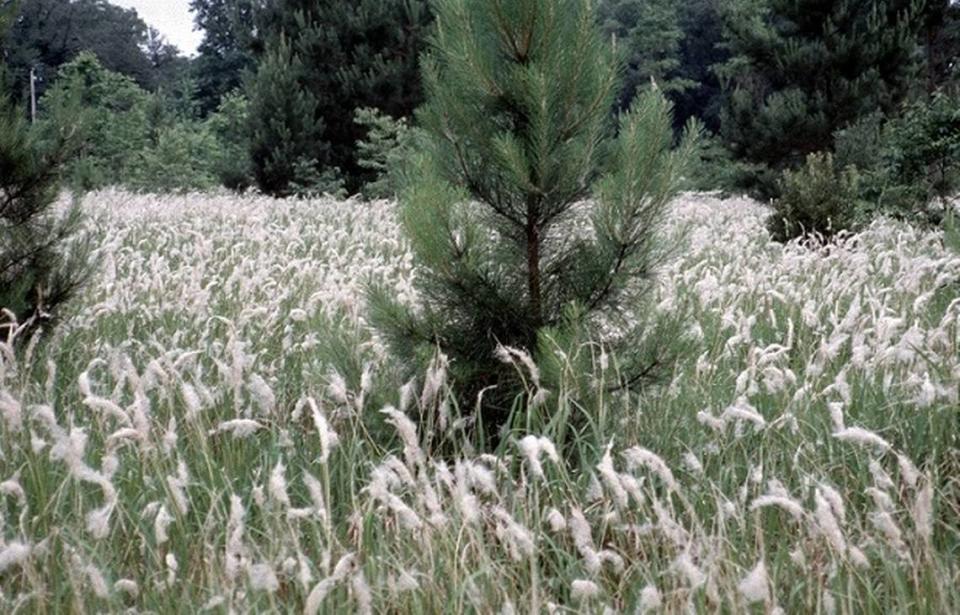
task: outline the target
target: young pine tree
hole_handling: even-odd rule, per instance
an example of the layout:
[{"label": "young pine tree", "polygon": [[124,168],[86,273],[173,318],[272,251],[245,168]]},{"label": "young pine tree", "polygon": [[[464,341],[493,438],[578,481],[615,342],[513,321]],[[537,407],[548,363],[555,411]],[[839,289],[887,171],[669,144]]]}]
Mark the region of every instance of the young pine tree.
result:
[{"label": "young pine tree", "polygon": [[696,84],[679,77],[681,44],[684,34],[680,25],[680,8],[671,0],[601,0],[598,6],[598,16],[604,33],[614,38],[624,58],[624,77],[617,98],[617,109],[628,109],[640,89],[650,87],[653,80],[665,93],[680,93]]},{"label": "young pine tree", "polygon": [[[12,105],[6,95],[0,95],[0,311],[0,342],[10,341],[19,330],[18,339],[25,339],[28,332],[49,324],[63,305],[80,287],[87,277],[88,261],[84,242],[75,237],[80,219],[76,209],[60,216],[54,210],[63,164],[76,141],[76,134],[72,127],[62,127],[54,134],[44,138],[27,123],[20,110]],[[0,82],[4,76],[0,65]]]},{"label": "young pine tree", "polygon": [[[613,51],[600,31],[588,0],[441,0],[436,3],[438,26],[423,68],[427,102],[418,115],[428,142],[400,198],[401,222],[419,265],[416,283],[421,304],[415,309],[397,303],[384,288],[372,287],[369,296],[372,321],[406,365],[421,369],[439,347],[449,358],[463,407],[471,408],[483,390],[482,422],[488,430],[503,426],[514,403],[524,395],[514,369],[496,357],[498,344],[526,350],[543,366],[551,364],[555,343],[571,350],[573,343],[600,339],[600,329],[617,332],[603,340],[612,346],[638,340],[645,319],[642,310],[658,253],[657,235],[668,203],[675,194],[693,139],[674,152],[669,105],[658,91],[648,90],[619,119],[619,134],[613,137],[609,110],[618,87],[619,69]],[[637,346],[622,354],[625,369],[636,368],[625,380],[635,383],[649,366]]]}]

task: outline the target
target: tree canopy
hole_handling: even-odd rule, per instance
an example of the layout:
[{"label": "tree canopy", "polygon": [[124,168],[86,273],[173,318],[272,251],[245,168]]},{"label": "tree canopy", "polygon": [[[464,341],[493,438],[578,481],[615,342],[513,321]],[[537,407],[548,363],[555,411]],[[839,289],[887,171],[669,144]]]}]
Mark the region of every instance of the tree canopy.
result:
[{"label": "tree canopy", "polygon": [[720,70],[727,88],[722,119],[722,135],[737,157],[752,165],[742,184],[758,196],[768,198],[776,194],[776,179],[781,170],[800,166],[810,153],[831,148],[834,132],[873,112],[893,112],[915,85],[917,70],[917,38],[923,19],[912,0],[844,0],[836,3],[819,0],[736,0],[723,8],[725,43],[732,56]]},{"label": "tree canopy", "polygon": [[82,51],[92,52],[107,69],[126,75],[143,88],[153,90],[163,86],[168,80],[183,71],[185,59],[154,30],[149,29],[134,10],[122,8],[104,0],[18,0],[8,36],[4,42],[2,52],[12,80],[12,91],[16,100],[25,100],[28,91],[30,70],[35,68],[38,78],[38,90],[41,94],[55,79],[58,69]]},{"label": "tree canopy", "polygon": [[[285,95],[301,98],[315,110],[313,116],[296,122],[313,122],[322,127],[322,136],[294,157],[314,165],[317,173],[336,173],[342,177],[349,192],[355,192],[372,177],[357,161],[356,143],[365,136],[364,130],[352,120],[357,108],[375,108],[394,117],[409,117],[422,100],[417,62],[431,17],[427,3],[420,0],[361,0],[357,2],[286,0],[276,0],[265,4],[256,14],[257,39],[253,44],[254,49],[262,48],[264,60],[250,86],[251,120],[256,130],[265,123],[277,124],[269,105],[258,104],[257,95],[273,96],[258,82],[277,80],[270,70],[284,70],[277,65],[280,54],[297,67],[299,74],[285,85]],[[282,182],[280,178],[263,181],[266,170],[254,155],[262,188],[273,192]]]}]

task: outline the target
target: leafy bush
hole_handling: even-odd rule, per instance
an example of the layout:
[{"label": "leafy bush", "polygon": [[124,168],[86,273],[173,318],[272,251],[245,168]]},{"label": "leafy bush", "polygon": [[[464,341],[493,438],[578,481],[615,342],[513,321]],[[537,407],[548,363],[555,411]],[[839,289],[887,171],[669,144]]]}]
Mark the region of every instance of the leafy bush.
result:
[{"label": "leafy bush", "polygon": [[128,185],[133,188],[146,191],[163,192],[197,191],[210,189],[217,185],[214,166],[218,150],[218,143],[211,133],[200,123],[182,122],[160,130],[155,144],[140,153],[135,164],[130,170]]},{"label": "leafy bush", "polygon": [[900,114],[886,121],[879,115],[869,116],[835,134],[836,163],[838,168],[856,167],[859,177],[859,195],[868,215],[880,213],[923,223],[938,223],[943,214],[945,201],[960,189],[960,99],[939,91],[927,100],[916,101],[905,107]]},{"label": "leafy bush", "polygon": [[224,96],[216,112],[209,117],[206,123],[207,127],[218,142],[213,162],[213,171],[220,183],[231,190],[242,190],[248,188],[253,182],[253,171],[250,156],[250,139],[248,130],[249,112],[249,100],[240,92],[234,92]]},{"label": "leafy bush", "polygon": [[423,137],[422,131],[410,126],[406,118],[396,119],[374,108],[362,108],[355,111],[355,122],[367,129],[366,139],[357,142],[358,166],[376,174],[376,179],[364,185],[362,192],[364,196],[371,199],[392,198],[399,193],[406,164],[413,156],[416,150],[415,143]]},{"label": "leafy bush", "polygon": [[84,52],[61,68],[57,80],[41,99],[41,129],[48,134],[56,134],[60,126],[78,126],[76,114],[84,115],[83,134],[79,135],[81,144],[74,158],[66,163],[64,172],[71,186],[80,190],[90,190],[109,185],[123,184],[130,172],[130,164],[136,160],[136,154],[149,145],[150,133],[147,115],[150,96],[128,77],[105,69],[92,53]]},{"label": "leafy bush", "polygon": [[832,153],[816,153],[808,156],[805,165],[796,171],[785,171],[780,184],[781,196],[773,202],[775,211],[768,219],[767,225],[771,235],[775,240],[784,241],[815,233],[828,238],[840,231],[854,229],[860,220],[857,173],[853,167],[837,170]]},{"label": "leafy bush", "polygon": [[718,190],[722,192],[736,191],[741,184],[740,177],[748,173],[745,169],[746,163],[734,159],[730,151],[717,135],[705,134],[701,141],[690,167],[685,188],[694,191],[713,191]]},{"label": "leafy bush", "polygon": [[928,206],[933,202],[937,209],[942,212],[944,202],[960,189],[960,98],[938,91],[929,100],[915,102],[907,107],[901,116],[894,120],[889,128],[890,150],[887,155],[892,175],[897,185],[903,187],[921,214],[933,214]]}]

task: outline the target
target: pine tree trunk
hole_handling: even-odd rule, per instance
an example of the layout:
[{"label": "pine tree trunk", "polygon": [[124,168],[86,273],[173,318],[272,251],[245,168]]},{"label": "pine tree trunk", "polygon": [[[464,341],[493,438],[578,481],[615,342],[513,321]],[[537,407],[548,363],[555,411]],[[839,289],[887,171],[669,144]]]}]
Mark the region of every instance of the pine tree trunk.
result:
[{"label": "pine tree trunk", "polygon": [[527,200],[527,223],[526,232],[527,254],[528,290],[530,297],[530,306],[533,325],[539,328],[543,324],[540,262],[541,256],[541,246],[540,229],[538,225],[539,213],[539,204],[536,197],[530,196]]}]

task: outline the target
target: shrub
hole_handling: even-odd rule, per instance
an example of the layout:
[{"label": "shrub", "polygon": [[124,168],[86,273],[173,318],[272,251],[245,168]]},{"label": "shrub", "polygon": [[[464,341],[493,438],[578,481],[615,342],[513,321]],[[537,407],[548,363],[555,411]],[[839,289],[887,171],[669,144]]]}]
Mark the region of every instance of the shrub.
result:
[{"label": "shrub", "polygon": [[216,112],[209,117],[206,123],[208,129],[217,141],[217,150],[214,155],[213,172],[221,184],[232,190],[244,190],[253,183],[253,171],[250,156],[250,139],[247,127],[249,120],[249,100],[239,91],[224,96]]},{"label": "shrub", "polygon": [[842,230],[852,230],[857,226],[860,216],[858,200],[857,175],[853,166],[840,170],[836,168],[833,155],[829,153],[816,153],[808,156],[805,165],[796,171],[785,171],[780,184],[781,196],[774,201],[774,213],[768,218],[767,226],[774,240],[785,241],[810,234],[818,234],[827,238]]},{"label": "shrub", "polygon": [[420,130],[410,126],[406,118],[396,119],[374,108],[362,108],[355,111],[355,122],[367,129],[366,139],[357,142],[357,155],[359,167],[375,174],[375,179],[365,184],[362,189],[363,195],[369,199],[394,198],[400,191],[404,169],[408,161],[413,158],[416,150],[415,145],[418,138],[423,138]]},{"label": "shrub", "polygon": [[913,205],[913,210],[921,216],[935,222],[941,217],[945,201],[960,189],[960,98],[939,91],[926,101],[917,101],[906,107],[902,115],[894,120],[889,128],[890,140],[890,149],[887,155],[892,176],[896,185],[901,187]]},{"label": "shrub", "polygon": [[694,191],[716,191],[727,192],[737,190],[740,184],[740,178],[747,173],[745,169],[746,163],[734,160],[728,148],[726,148],[719,137],[715,135],[705,135],[701,140],[697,153],[692,162],[685,184],[686,189]]},{"label": "shrub", "polygon": [[900,114],[885,121],[878,115],[870,116],[835,134],[836,163],[838,168],[856,167],[859,178],[859,195],[868,215],[880,213],[921,223],[937,224],[943,214],[945,201],[960,189],[960,100],[939,91],[927,100],[915,101],[903,109]]},{"label": "shrub", "polygon": [[154,192],[174,192],[209,189],[217,185],[214,169],[214,162],[217,158],[218,142],[202,124],[191,122],[181,122],[160,130],[155,144],[139,154],[136,164],[130,171],[130,175],[127,184],[136,189]]},{"label": "shrub", "polygon": [[[118,185],[125,182],[130,172],[130,165],[151,140],[147,117],[150,95],[128,77],[105,69],[94,55],[84,51],[60,69],[57,80],[41,99],[41,129],[48,134],[56,134],[60,126],[82,126],[84,133],[78,136],[79,147],[72,158],[65,162],[64,173],[72,187],[79,190],[92,190],[108,185]],[[76,116],[80,112],[85,119],[78,125]]]}]

